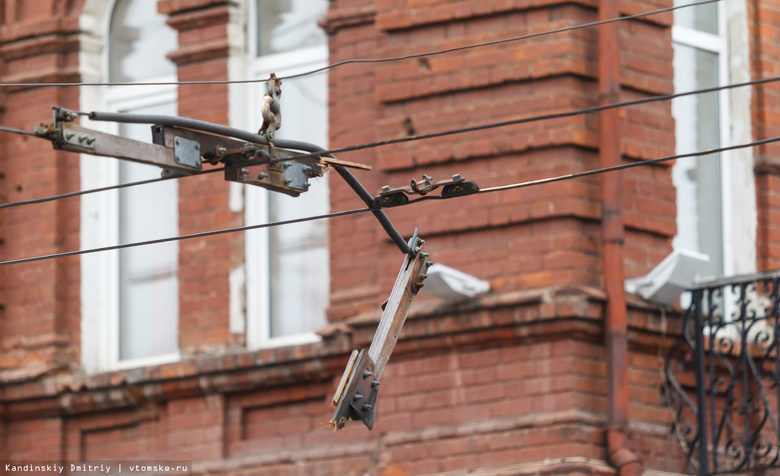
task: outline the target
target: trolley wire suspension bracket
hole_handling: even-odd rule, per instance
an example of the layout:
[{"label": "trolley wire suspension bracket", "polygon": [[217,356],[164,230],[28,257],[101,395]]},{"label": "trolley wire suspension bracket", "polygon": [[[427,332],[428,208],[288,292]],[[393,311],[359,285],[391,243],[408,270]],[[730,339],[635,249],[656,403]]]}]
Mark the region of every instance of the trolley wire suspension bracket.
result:
[{"label": "trolley wire suspension bracket", "polygon": [[419,239],[416,229],[408,244],[409,249],[394,285],[390,296],[383,306],[383,314],[368,350],[353,351],[332,400],[334,413],[329,425],[334,431],[343,428],[349,419],[362,421],[370,430],[374,424],[380,379],[398,339],[400,332],[414,300],[422,286],[428,269],[432,263],[429,258],[429,254],[422,251],[423,240]]},{"label": "trolley wire suspension bracket", "polygon": [[54,122],[50,125],[37,126],[34,131],[37,136],[50,140],[55,149],[100,156],[106,156],[160,167],[164,170],[163,175],[188,175],[202,171],[200,143],[186,138],[179,138],[168,146],[143,142],[87,128],[73,123],[79,114],[63,108],[54,107]]},{"label": "trolley wire suspension bracket", "polygon": [[225,180],[257,186],[296,197],[309,189],[309,179],[323,176],[332,167],[347,167],[371,170],[370,166],[319,155],[301,158],[299,152],[275,147],[272,161],[269,145],[225,136],[175,125],[157,124],[152,125],[152,144],[86,128],[73,122],[80,114],[64,108],[54,107],[54,122],[50,125],[42,125],[35,128],[35,135],[50,140],[54,148],[67,151],[116,158],[161,167],[163,177],[191,175],[202,172],[202,164],[207,163],[211,165],[225,164]]}]

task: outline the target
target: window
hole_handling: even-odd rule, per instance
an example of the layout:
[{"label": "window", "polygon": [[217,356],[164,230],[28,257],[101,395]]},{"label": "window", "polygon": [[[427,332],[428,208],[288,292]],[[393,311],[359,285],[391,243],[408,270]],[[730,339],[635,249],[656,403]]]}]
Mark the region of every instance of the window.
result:
[{"label": "window", "polygon": [[[308,342],[316,339],[315,331],[326,323],[325,313],[329,295],[329,266],[328,223],[324,220],[246,232],[247,344],[250,348]],[[251,29],[249,73],[253,79],[267,78],[271,71],[282,77],[327,65],[327,36],[316,23],[327,11],[329,2],[325,0],[256,0],[252,5],[251,17],[255,20]],[[282,126],[275,137],[300,140],[327,147],[328,131],[328,73],[282,80]],[[246,187],[246,224],[253,224],[327,213],[330,207],[327,176],[313,181],[310,190],[295,198],[250,186]],[[261,124],[259,106],[264,90],[263,84],[251,85],[250,104],[257,105],[248,109],[247,128],[257,130]]]},{"label": "window", "polygon": [[[116,251],[82,258],[82,363],[87,370],[98,371],[160,363],[178,358],[178,244],[174,242]],[[107,30],[103,36],[102,77],[114,82],[135,82],[175,81],[175,66],[165,56],[177,47],[176,32],[165,23],[165,17],[157,13],[157,0],[119,0],[104,17]],[[178,189],[176,180],[116,190],[97,196],[82,197],[82,248],[155,239],[178,235]],[[176,114],[176,86],[112,86],[98,92],[90,91],[82,97],[82,108],[146,114]],[[82,189],[160,177],[160,168],[115,159],[84,156],[81,162]],[[142,141],[151,142],[150,126],[130,124],[90,124],[90,126]]]},{"label": "window", "polygon": [[[674,247],[697,251],[710,256],[710,262],[700,276],[704,279],[746,273],[755,271],[756,209],[751,150],[739,151],[678,160],[672,171],[673,181],[677,190],[677,235],[673,242]],[[676,93],[749,80],[746,8],[742,2],[730,2],[734,5],[712,4],[676,10],[672,32],[674,51],[674,84]],[[687,153],[751,141],[748,87],[743,91],[726,91],[676,98],[671,105],[676,127],[677,153]],[[728,30],[725,21],[726,17],[730,18]]]}]

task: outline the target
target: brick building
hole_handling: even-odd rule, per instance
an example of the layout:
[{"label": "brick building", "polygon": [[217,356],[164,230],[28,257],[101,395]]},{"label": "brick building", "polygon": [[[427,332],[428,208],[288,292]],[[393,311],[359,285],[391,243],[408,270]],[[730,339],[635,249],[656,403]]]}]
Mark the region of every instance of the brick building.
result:
[{"label": "brick building", "polygon": [[[680,333],[680,317],[623,292],[623,278],[644,276],[677,246],[709,254],[705,276],[725,276],[777,268],[780,262],[778,146],[772,144],[715,157],[643,166],[612,174],[386,210],[405,238],[418,226],[432,259],[490,282],[491,292],[465,301],[448,301],[420,293],[385,373],[373,431],[353,422],[337,434],[327,430],[330,399],[350,351],[368,346],[403,257],[369,213],[289,226],[0,267],[0,461],[191,460],[200,473],[407,475],[473,471],[477,474],[627,474],[686,471],[684,452],[671,430],[672,415],[661,400],[661,354]],[[0,125],[28,130],[49,119],[52,104],[78,110],[169,114],[257,130],[262,83],[223,82],[294,74],[348,59],[400,56],[501,39],[669,7],[669,3],[637,0],[610,1],[283,0],[4,0],[0,4]],[[319,74],[284,80],[282,137],[338,147],[569,110],[773,76],[779,63],[777,5],[728,1],[524,40],[401,61],[344,65]],[[592,114],[522,124],[345,153],[338,158],[374,166],[356,175],[374,195],[384,185],[400,186],[425,174],[441,180],[458,173],[485,188],[775,136],[780,128],[776,85],[767,85]],[[2,261],[340,211],[364,205],[335,173],[296,200],[229,182],[213,174],[0,210],[0,257]],[[160,170],[54,150],[48,142],[27,136],[0,135],[0,204],[151,178]],[[80,124],[149,141],[147,127],[82,120]],[[136,86],[48,85],[40,83],[110,83]]]}]

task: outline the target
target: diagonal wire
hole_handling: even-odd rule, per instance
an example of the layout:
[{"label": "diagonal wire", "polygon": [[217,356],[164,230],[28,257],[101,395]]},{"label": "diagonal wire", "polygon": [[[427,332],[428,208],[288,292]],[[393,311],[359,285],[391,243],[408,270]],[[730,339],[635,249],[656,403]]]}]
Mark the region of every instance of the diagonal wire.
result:
[{"label": "diagonal wire", "polygon": [[[305,154],[288,157],[283,160],[296,160],[323,154],[332,154],[374,148],[388,145],[422,140],[490,129],[539,121],[570,117],[588,114],[621,107],[626,107],[660,101],[670,100],[682,97],[708,93],[748,86],[758,85],[780,81],[780,76],[759,79],[709,88],[657,96],[619,102],[571,111],[533,116],[460,128],[452,129],[436,132],[396,138],[331,149],[317,153]],[[277,159],[271,162],[283,161],[282,159]]]},{"label": "diagonal wire", "polygon": [[0,266],[25,263],[50,259],[67,257],[86,254],[130,248],[158,244],[195,238],[200,238],[236,232],[267,228],[298,223],[315,220],[357,214],[371,211],[371,208],[361,208],[319,215],[262,224],[244,226],[190,234],[173,237],[95,248],[51,254],[5,261],[0,262]]},{"label": "diagonal wire", "polygon": [[648,16],[669,12],[679,9],[716,3],[721,0],[708,0],[700,2],[679,5],[657,10],[592,22],[551,30],[490,41],[433,51],[394,57],[375,59],[351,59],[342,61],[302,73],[289,75],[278,79],[288,79],[317,73],[347,64],[362,63],[380,63],[412,59],[432,56],[466,50],[530,39],[553,34],[565,32]]},{"label": "diagonal wire", "polygon": [[[373,208],[362,208],[277,222],[224,229],[159,239],[90,249],[66,252],[5,261],[0,262],[0,266],[25,263],[43,260],[135,247],[216,235],[285,225],[321,219],[350,215],[373,211]],[[663,157],[610,167],[591,170],[554,177],[487,188],[481,190],[476,194],[496,192],[519,188],[541,185],[549,183],[605,173],[672,160],[710,155],[727,151],[752,147],[780,141],[780,136],[737,145]],[[407,202],[404,206],[424,201],[448,199],[456,197],[427,196]]]},{"label": "diagonal wire", "polygon": [[[665,162],[673,160],[705,156],[718,153],[764,145],[776,142],[780,142],[780,136],[748,142],[747,143],[688,153],[678,154],[659,158],[643,160],[602,168],[594,169],[552,177],[480,189],[479,191],[470,195],[489,193],[529,187],[585,177],[595,175]],[[422,201],[447,199],[455,197],[425,196],[408,202],[409,204]]]},{"label": "diagonal wire", "polygon": [[[363,63],[382,63],[426,57],[477,48],[525,40],[558,33],[570,31],[659,14],[670,12],[679,9],[699,6],[716,3],[721,0],[708,0],[700,2],[691,3],[620,17],[561,28],[485,42],[438,50],[396,57],[352,59],[346,60],[308,71],[282,77],[278,79],[289,79],[313,74],[348,64]],[[209,80],[187,81],[157,82],[66,82],[22,83],[0,83],[0,87],[56,87],[79,86],[135,86],[192,85],[233,84],[262,83],[269,79],[234,80]]]},{"label": "diagonal wire", "polygon": [[[526,117],[518,119],[485,124],[431,133],[392,139],[338,148],[311,154],[303,154],[270,161],[271,163],[302,159],[328,153],[332,154],[337,153],[355,151],[399,143],[415,141],[506,126],[582,115],[615,108],[625,107],[677,98],[692,95],[702,94],[742,87],[760,85],[780,81],[780,76],[709,88],[664,95],[655,96],[564,112]],[[159,179],[153,179],[73,192],[36,199],[0,204],[1,209],[46,202],[59,199],[84,195],[151,183],[183,177],[167,177]],[[225,170],[220,168],[192,174],[185,177],[205,174]],[[0,128],[0,131],[15,132],[28,132],[7,128]],[[255,165],[251,163],[244,163],[240,167]]]},{"label": "diagonal wire", "polygon": [[0,132],[5,132],[18,134],[25,135],[37,136],[33,132],[25,130],[8,127],[2,126],[0,126]]}]

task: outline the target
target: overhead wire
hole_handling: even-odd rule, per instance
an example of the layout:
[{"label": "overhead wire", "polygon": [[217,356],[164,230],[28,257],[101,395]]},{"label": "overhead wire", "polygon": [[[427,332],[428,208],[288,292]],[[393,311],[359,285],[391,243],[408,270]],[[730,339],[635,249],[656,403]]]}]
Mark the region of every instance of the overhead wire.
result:
[{"label": "overhead wire", "polygon": [[[466,196],[523,188],[591,176],[609,172],[613,172],[642,166],[646,166],[675,160],[696,157],[700,157],[735,150],[764,145],[776,142],[780,142],[780,136],[740,144],[710,149],[694,152],[677,154],[653,159],[640,160],[608,167],[594,169],[551,177],[486,188],[482,188],[478,191],[472,194]],[[431,196],[424,196],[417,199],[409,201],[409,204],[421,201],[448,199],[451,197]]]},{"label": "overhead wire", "polygon": [[[614,108],[627,107],[659,101],[670,100],[686,96],[710,93],[735,88],[765,84],[780,81],[780,76],[758,79],[749,81],[665,95],[660,95],[597,106],[572,111],[532,116],[516,119],[416,135],[336,148],[315,153],[306,153],[283,158],[271,160],[271,163],[302,159],[329,153],[331,154],[361,150],[395,144],[422,140],[519,124],[584,115]],[[168,177],[114,185],[79,191],[72,192],[35,199],[0,204],[0,209],[22,206],[96,193],[140,185],[212,173],[225,170],[227,167],[197,172],[189,175]],[[35,135],[27,131],[0,127],[0,131],[15,132],[21,132],[31,135]],[[255,165],[251,163],[243,163],[235,167],[241,167]],[[79,114],[85,115],[89,113],[80,112]]]},{"label": "overhead wire", "polygon": [[[670,99],[692,94],[698,94],[754,84],[775,81],[780,78],[768,78],[733,85],[622,102],[562,113],[549,114],[431,133],[392,139],[353,146],[339,148],[316,154],[304,154],[284,159],[288,160],[330,153],[353,151],[399,143],[426,139],[536,121],[586,114],[608,109]],[[534,38],[547,35],[673,11],[677,9],[716,3],[721,0],[708,0],[706,1],[671,7],[632,15],[486,42],[416,54],[387,58],[346,60],[306,72],[281,78],[286,79],[312,74],[347,64],[358,63],[378,63],[407,60]],[[267,227],[370,211],[370,208],[366,208],[281,222],[200,233],[156,240],[85,250],[0,262],[0,265],[14,264],[58,257],[70,256],[92,252],[115,250],[135,246],[140,246],[212,235]],[[195,84],[216,84],[261,82],[265,80],[229,80],[225,81],[204,81],[129,83],[0,83],[0,87],[17,86],[108,86],[153,85],[174,84],[178,85]],[[0,209],[55,200],[115,189],[163,181],[179,177],[164,177],[159,179],[153,179],[104,187],[0,205]],[[594,170],[536,181],[484,189],[480,193],[516,188],[600,173],[614,168],[600,170]],[[0,131],[36,136],[32,132],[0,126]],[[671,156],[653,160],[658,162],[682,157]],[[198,175],[219,171],[225,169],[214,169],[193,174]],[[647,164],[651,161],[642,161],[637,163],[623,165],[635,166]],[[425,197],[408,203],[411,203],[436,197]],[[761,145],[757,143],[742,146]]]},{"label": "overhead wire", "polygon": [[[395,138],[361,144],[330,149],[320,152],[332,154],[361,150],[389,145],[441,137],[502,127],[546,120],[565,118],[594,113],[606,110],[674,99],[687,96],[703,94],[748,86],[765,84],[780,81],[780,76],[758,79],[745,82],[664,95],[660,95],[602,105],[570,111],[532,116],[441,131]],[[296,160],[319,155],[319,153],[308,153],[275,160],[279,161]]]},{"label": "overhead wire", "polygon": [[[649,159],[616,166],[590,170],[553,177],[486,188],[474,194],[455,197],[426,196],[392,208],[397,208],[428,200],[443,200],[526,187],[535,186],[610,172],[672,160],[710,155],[728,151],[758,146],[780,141],[780,135],[747,143],[669,156],[653,159]],[[136,247],[217,235],[286,225],[322,219],[351,215],[373,211],[372,207],[355,209],[289,220],[210,231],[159,239],[80,250],[9,260],[0,262],[0,266],[33,262],[42,260]]]},{"label": "overhead wire", "polygon": [[17,134],[24,135],[36,136],[33,132],[25,130],[8,127],[2,126],[0,126],[0,132],[4,132],[13,133]]},{"label": "overhead wire", "polygon": [[302,73],[285,76],[278,79],[289,79],[325,71],[343,65],[359,63],[380,63],[421,58],[460,51],[530,39],[553,34],[571,31],[596,26],[674,11],[678,9],[699,6],[716,3],[721,0],[706,0],[706,1],[674,6],[666,8],[608,19],[549,30],[512,37],[433,51],[394,57],[374,59],[351,59],[338,62]]},{"label": "overhead wire", "polygon": [[[699,2],[679,5],[661,9],[576,25],[490,41],[443,49],[401,56],[382,58],[359,58],[345,60],[300,73],[284,76],[277,79],[290,79],[309,75],[332,69],[344,65],[362,63],[381,63],[408,60],[438,55],[536,38],[548,35],[592,27],[622,21],[670,12],[680,9],[705,5],[719,2],[722,0],[707,0]],[[0,83],[0,87],[26,87],[111,86],[174,86],[226,84],[246,84],[266,82],[269,78],[261,79],[233,80],[208,80],[153,82],[56,82],[18,83]]]},{"label": "overhead wire", "polygon": [[319,215],[268,223],[252,225],[209,231],[158,239],[81,250],[71,251],[5,261],[0,262],[0,266],[25,263],[50,259],[67,257],[100,252],[118,250],[135,247],[146,246],[170,242],[196,238],[201,238],[230,233],[260,229],[299,223],[316,220],[357,214],[372,211],[372,208],[364,208],[348,210]]}]

